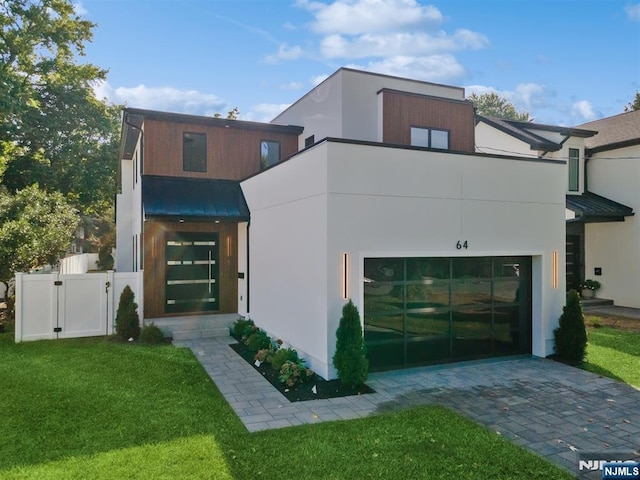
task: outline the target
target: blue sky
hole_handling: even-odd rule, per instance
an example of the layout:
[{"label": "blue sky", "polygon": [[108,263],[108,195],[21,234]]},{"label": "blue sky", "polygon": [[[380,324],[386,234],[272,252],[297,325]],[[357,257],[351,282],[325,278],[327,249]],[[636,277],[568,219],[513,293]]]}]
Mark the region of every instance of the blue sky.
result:
[{"label": "blue sky", "polygon": [[537,122],[570,126],[622,112],[640,88],[640,2],[636,0],[450,0],[442,1],[402,0],[84,0],[75,4],[78,13],[97,24],[92,42],[86,48],[86,60],[110,71],[106,83],[96,86],[99,95],[126,106],[204,115],[223,114],[237,106],[244,120],[267,121],[341,66],[465,87],[467,93],[493,91],[507,97],[520,109],[529,111]]}]

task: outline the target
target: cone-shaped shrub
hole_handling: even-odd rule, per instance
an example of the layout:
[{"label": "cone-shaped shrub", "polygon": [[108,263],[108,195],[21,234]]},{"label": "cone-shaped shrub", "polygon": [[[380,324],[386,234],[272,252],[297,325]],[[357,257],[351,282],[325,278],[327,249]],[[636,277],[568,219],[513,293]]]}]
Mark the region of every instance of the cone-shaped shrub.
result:
[{"label": "cone-shaped shrub", "polygon": [[353,387],[363,384],[366,380],[368,371],[368,363],[359,313],[356,306],[350,301],[344,305],[339,326],[336,332],[336,349],[333,359],[333,363],[339,378],[343,384]]},{"label": "cone-shaped shrub", "polygon": [[140,323],[137,309],[137,305],[134,301],[134,293],[128,284],[123,290],[120,297],[115,323],[115,327],[117,335],[125,340],[131,338],[138,339],[140,332]]},{"label": "cone-shaped shrub", "polygon": [[571,364],[578,365],[583,361],[586,354],[587,342],[587,337],[583,313],[579,295],[575,290],[571,290],[567,295],[567,304],[563,308],[563,312],[559,321],[559,327],[554,330],[555,342],[555,350],[559,359]]}]

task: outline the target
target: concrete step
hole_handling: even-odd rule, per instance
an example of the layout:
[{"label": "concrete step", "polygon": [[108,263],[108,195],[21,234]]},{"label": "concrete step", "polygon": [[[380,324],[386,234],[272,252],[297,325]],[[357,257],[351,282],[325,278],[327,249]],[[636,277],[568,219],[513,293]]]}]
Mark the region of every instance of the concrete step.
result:
[{"label": "concrete step", "polygon": [[173,331],[165,334],[168,337],[172,337],[175,341],[200,339],[204,338],[227,337],[230,335],[230,331],[228,327],[224,327],[220,328],[214,328],[199,330]]},{"label": "concrete step", "polygon": [[606,306],[610,306],[614,305],[614,304],[613,300],[607,299],[596,298],[593,298],[589,299],[582,299],[581,302],[583,308],[595,307]]},{"label": "concrete step", "polygon": [[161,329],[166,337],[170,337],[176,340],[188,340],[219,337],[225,337],[230,335],[230,329],[239,316],[236,314],[219,314],[217,315],[198,315],[192,316],[145,319],[145,323],[153,322]]}]

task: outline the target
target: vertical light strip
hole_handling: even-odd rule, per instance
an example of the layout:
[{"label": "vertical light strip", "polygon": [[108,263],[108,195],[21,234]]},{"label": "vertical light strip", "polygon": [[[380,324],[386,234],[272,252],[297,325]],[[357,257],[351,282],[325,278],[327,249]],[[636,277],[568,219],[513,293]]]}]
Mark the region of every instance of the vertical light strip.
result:
[{"label": "vertical light strip", "polygon": [[349,299],[348,284],[348,254],[343,252],[342,263],[342,299]]},{"label": "vertical light strip", "polygon": [[558,276],[559,275],[558,268],[558,251],[554,250],[552,254],[552,285],[554,289],[557,289],[559,285]]}]

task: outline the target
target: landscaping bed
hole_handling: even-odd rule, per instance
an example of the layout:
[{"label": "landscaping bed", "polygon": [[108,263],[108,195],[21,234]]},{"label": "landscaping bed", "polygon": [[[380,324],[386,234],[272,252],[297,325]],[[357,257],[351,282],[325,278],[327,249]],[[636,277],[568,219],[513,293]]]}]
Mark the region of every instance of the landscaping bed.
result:
[{"label": "landscaping bed", "polygon": [[[338,380],[326,380],[314,373],[311,377],[304,382],[290,387],[280,381],[279,376],[279,372],[274,369],[266,362],[256,366],[254,358],[255,353],[248,348],[244,343],[240,342],[230,346],[238,355],[246,361],[287,398],[291,402],[333,398],[370,393],[375,391],[365,384],[355,388],[346,387]],[[315,385],[316,392],[312,391]]]}]

